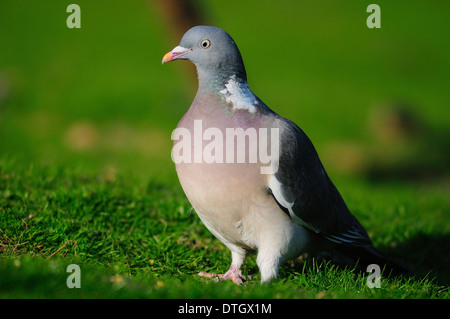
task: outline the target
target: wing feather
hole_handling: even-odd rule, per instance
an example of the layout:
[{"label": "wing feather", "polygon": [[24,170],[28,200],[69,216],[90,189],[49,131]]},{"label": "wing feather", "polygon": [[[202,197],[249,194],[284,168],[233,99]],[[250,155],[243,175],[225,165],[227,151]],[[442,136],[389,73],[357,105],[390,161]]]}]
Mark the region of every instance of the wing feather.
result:
[{"label": "wing feather", "polygon": [[269,178],[269,187],[275,199],[289,214],[293,221],[310,229],[335,243],[362,246],[371,243],[366,231],[350,212],[341,196],[327,174],[312,143],[303,131],[294,123],[279,116],[277,125],[281,128],[280,139],[281,137],[280,155],[277,172]]}]

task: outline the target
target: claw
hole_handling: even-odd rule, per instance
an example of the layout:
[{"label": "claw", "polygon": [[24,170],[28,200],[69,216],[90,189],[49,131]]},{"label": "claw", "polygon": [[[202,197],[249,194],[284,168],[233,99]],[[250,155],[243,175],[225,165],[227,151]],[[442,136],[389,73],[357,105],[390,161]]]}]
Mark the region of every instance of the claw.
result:
[{"label": "claw", "polygon": [[224,280],[230,280],[237,285],[243,285],[243,283],[242,279],[246,279],[244,275],[242,273],[239,267],[237,267],[233,265],[231,265],[229,270],[224,274],[218,274],[202,272],[199,272],[199,276],[207,277],[210,278],[214,278],[217,283],[219,279]]}]

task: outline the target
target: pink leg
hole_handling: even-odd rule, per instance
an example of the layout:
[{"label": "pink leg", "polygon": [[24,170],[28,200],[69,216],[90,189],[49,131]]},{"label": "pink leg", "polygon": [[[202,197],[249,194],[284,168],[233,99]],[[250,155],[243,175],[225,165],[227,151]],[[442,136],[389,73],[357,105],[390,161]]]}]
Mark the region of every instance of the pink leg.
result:
[{"label": "pink leg", "polygon": [[218,281],[219,279],[224,280],[229,280],[233,281],[237,285],[242,285],[243,283],[242,279],[245,279],[240,269],[244,261],[245,257],[245,252],[241,250],[237,249],[232,252],[232,262],[230,267],[228,271],[224,274],[219,274],[200,272],[199,275],[205,277],[214,278]]},{"label": "pink leg", "polygon": [[242,279],[245,279],[240,269],[240,267],[232,264],[229,269],[225,274],[218,274],[202,272],[199,273],[200,276],[211,278],[217,278],[223,280],[229,280],[233,281],[236,285],[242,285],[243,283]]}]

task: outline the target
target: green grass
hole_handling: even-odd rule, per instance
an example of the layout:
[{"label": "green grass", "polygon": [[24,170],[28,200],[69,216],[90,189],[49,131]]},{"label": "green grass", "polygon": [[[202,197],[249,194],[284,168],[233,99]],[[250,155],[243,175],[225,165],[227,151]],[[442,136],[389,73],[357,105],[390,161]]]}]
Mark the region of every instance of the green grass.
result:
[{"label": "green grass", "polygon": [[[312,258],[291,262],[281,268],[279,281],[268,286],[261,287],[254,257],[250,257],[242,271],[253,276],[244,287],[236,287],[228,282],[215,283],[195,275],[200,271],[226,271],[230,261],[229,251],[208,232],[193,212],[178,185],[169,185],[156,181],[141,183],[118,176],[112,179],[104,175],[80,174],[64,168],[33,168],[22,166],[17,160],[1,161],[0,180],[1,237],[0,297],[129,298],[272,298],[448,298],[448,255],[440,256],[448,243],[448,226],[443,228],[441,222],[446,216],[441,204],[448,201],[444,194],[432,193],[416,197],[418,191],[406,186],[397,185],[395,198],[390,194],[392,189],[361,185],[349,197],[349,206],[358,208],[354,212],[373,236],[375,245],[393,257],[408,265],[418,276],[414,279],[383,279],[381,289],[369,289],[366,285],[367,274],[358,274],[324,261],[318,262]],[[68,289],[66,267],[73,263],[80,265],[82,272],[82,289]],[[420,220],[423,210],[434,217]]]},{"label": "green grass", "polygon": [[[192,76],[184,76],[182,62],[160,66],[161,57],[178,43],[167,34],[167,23],[149,1],[110,2],[78,0],[82,13],[82,29],[69,31],[65,25],[67,3],[59,1],[28,1],[26,6],[14,1],[2,1],[0,5],[0,214],[0,298],[442,298],[449,299],[450,269],[449,127],[448,78],[450,71],[447,4],[431,6],[425,0],[409,1],[407,5],[390,1],[377,1],[382,10],[382,29],[370,31],[365,25],[367,4],[352,1],[311,3],[294,2],[281,6],[261,1],[257,7],[249,1],[201,1],[206,22],[225,28],[236,39],[246,64],[251,88],[274,110],[298,123],[314,142],[325,166],[352,211],[368,231],[376,247],[411,270],[416,276],[412,278],[383,278],[381,289],[368,289],[366,275],[309,257],[289,262],[280,269],[279,281],[261,287],[255,256],[249,256],[242,272],[253,277],[241,288],[227,282],[216,283],[196,275],[200,271],[225,272],[231,263],[230,252],[206,230],[183,194],[170,158],[170,135],[195,94]],[[66,288],[67,266],[73,263],[81,266],[81,289]],[[402,111],[408,115],[403,123]]]}]

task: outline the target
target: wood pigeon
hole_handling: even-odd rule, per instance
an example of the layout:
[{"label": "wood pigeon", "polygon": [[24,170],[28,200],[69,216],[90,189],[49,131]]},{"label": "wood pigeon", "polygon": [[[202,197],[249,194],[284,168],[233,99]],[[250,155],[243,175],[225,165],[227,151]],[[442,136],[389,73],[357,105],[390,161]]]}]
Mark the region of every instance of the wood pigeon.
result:
[{"label": "wood pigeon", "polygon": [[242,284],[241,266],[249,252],[257,252],[257,263],[263,283],[276,279],[281,264],[306,252],[328,251],[335,248],[367,264],[379,264],[381,268],[389,262],[373,247],[367,232],[349,210],[340,194],[328,176],[310,139],[296,124],[272,111],[249,88],[242,58],[237,46],[228,33],[221,29],[210,26],[195,26],[186,32],[177,46],[163,57],[162,63],[181,59],[190,61],[195,64],[198,75],[198,91],[189,109],[180,121],[172,136],[174,143],[172,154],[181,186],[202,222],[231,252],[232,262],[228,271],[222,275],[199,272],[203,276],[232,280],[235,284]]}]

